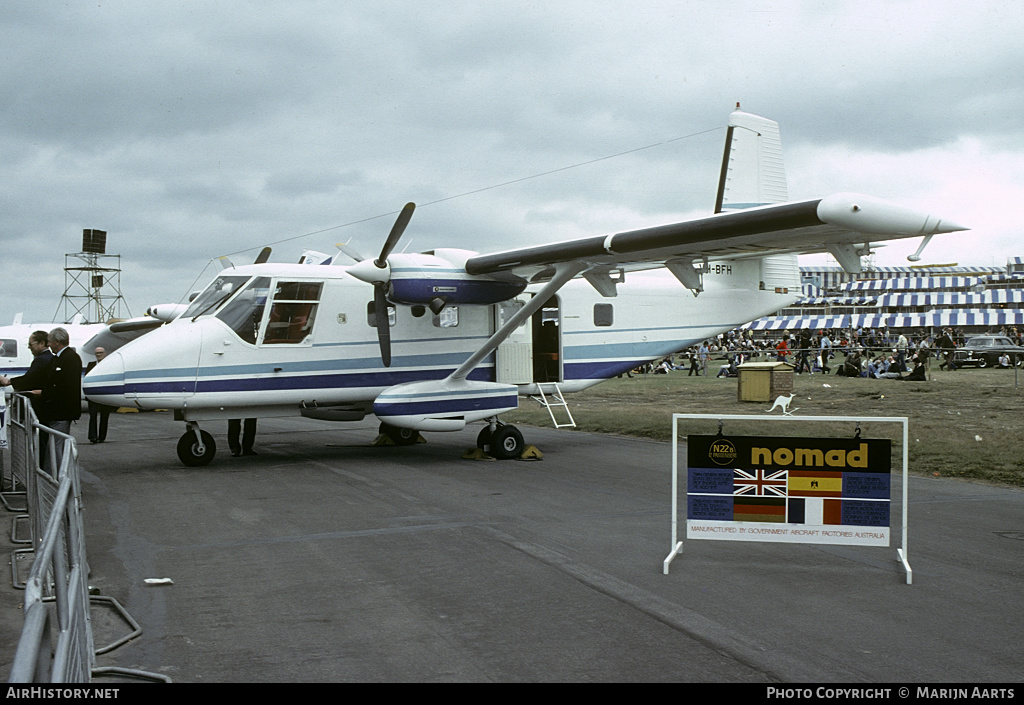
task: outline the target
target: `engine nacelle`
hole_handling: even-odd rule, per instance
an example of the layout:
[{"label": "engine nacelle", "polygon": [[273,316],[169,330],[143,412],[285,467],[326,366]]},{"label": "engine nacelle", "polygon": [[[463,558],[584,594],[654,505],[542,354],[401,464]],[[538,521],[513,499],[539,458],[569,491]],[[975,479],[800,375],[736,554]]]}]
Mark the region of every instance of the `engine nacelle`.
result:
[{"label": "engine nacelle", "polygon": [[389,281],[388,299],[394,303],[403,304],[430,304],[441,298],[445,304],[492,304],[514,298],[526,288],[527,283],[524,279],[511,275],[471,275],[466,272],[464,264],[466,257],[476,253],[459,250],[438,250],[443,256],[433,253],[393,254],[388,257],[386,269],[375,269],[372,261],[368,260],[346,270],[355,277],[370,282]]}]

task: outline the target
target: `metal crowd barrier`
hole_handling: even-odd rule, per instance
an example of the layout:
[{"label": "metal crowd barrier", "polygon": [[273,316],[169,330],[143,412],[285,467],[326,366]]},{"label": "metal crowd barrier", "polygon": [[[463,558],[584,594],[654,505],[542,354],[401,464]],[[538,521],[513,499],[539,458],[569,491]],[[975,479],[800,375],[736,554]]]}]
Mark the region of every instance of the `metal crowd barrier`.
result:
[{"label": "metal crowd barrier", "polygon": [[[30,519],[32,549],[35,553],[31,572],[25,583],[24,624],[11,672],[10,682],[89,682],[95,661],[89,612],[88,577],[81,513],[77,449],[73,437],[39,426],[26,398],[15,396],[9,412],[12,453],[12,476],[25,485]],[[54,610],[47,605],[48,597],[53,599]],[[42,470],[36,458],[42,459]]]},{"label": "metal crowd barrier", "polygon": [[[24,625],[9,678],[10,683],[89,683],[94,674],[121,675],[135,679],[169,681],[163,676],[130,669],[97,668],[90,614],[90,601],[77,448],[74,438],[39,424],[27,398],[15,395],[8,407],[11,460],[11,486],[24,485],[31,537],[31,548],[15,551],[34,553],[31,571],[24,585]],[[16,560],[12,554],[13,583],[18,587]]]}]

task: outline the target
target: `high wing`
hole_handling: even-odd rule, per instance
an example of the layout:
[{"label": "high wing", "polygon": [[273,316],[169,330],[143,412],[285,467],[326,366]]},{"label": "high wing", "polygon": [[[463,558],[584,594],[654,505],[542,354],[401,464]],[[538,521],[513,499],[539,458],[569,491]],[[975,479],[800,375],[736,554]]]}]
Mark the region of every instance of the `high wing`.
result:
[{"label": "high wing", "polygon": [[466,271],[471,274],[490,274],[508,272],[532,281],[550,280],[554,265],[579,261],[590,267],[608,267],[636,264],[657,265],[680,261],[737,259],[787,253],[806,254],[820,252],[842,253],[836,257],[846,266],[843,253],[854,253],[870,242],[898,239],[952,232],[967,229],[957,223],[914,211],[873,197],[856,194],[836,194],[824,198],[794,203],[775,204],[734,212],[725,212],[699,219],[638,230],[476,256],[466,260]]},{"label": "high wing", "polygon": [[709,262],[822,252],[830,252],[848,272],[861,272],[861,256],[870,251],[871,242],[923,236],[922,248],[934,234],[966,230],[965,226],[866,195],[845,193],[799,202],[786,202],[788,195],[778,123],[740,110],[738,105],[729,120],[714,215],[668,225],[469,257],[464,263],[466,274],[512,278],[531,283],[546,282],[538,294],[449,377],[454,381],[462,380],[520,324],[571,279],[581,275],[603,296],[616,296],[616,271],[664,266],[696,296],[703,291],[702,275],[709,270]]},{"label": "high wing", "polygon": [[[558,287],[544,287],[543,294],[548,297],[576,275],[584,278],[604,297],[614,297],[626,271],[664,267],[696,296],[704,290],[703,275],[711,270],[709,263],[743,259],[775,260],[771,266],[779,266],[784,258],[795,268],[795,255],[829,251],[848,273],[861,272],[861,257],[871,251],[871,242],[923,236],[916,258],[933,235],[966,229],[957,223],[865,195],[844,193],[798,202],[789,202],[778,123],[737,109],[729,118],[714,215],[683,222],[487,254],[451,250],[426,252],[419,255],[390,255],[395,238],[390,237],[379,258],[365,259],[346,269],[350,275],[375,286],[376,308],[383,308],[384,299],[397,304],[427,304],[437,314],[445,305],[494,303],[512,298],[530,284],[561,282]],[[390,359],[390,342],[383,326],[379,336],[385,367]],[[407,204],[395,227],[400,235],[412,212],[413,204]],[[474,365],[495,346],[492,340],[471,361]]]}]

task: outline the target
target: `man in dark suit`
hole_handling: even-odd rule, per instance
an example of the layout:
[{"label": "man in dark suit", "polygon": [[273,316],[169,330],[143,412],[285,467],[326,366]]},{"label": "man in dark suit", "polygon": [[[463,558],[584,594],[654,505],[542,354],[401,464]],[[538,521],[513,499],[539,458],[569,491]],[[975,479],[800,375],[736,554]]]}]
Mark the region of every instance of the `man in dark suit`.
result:
[{"label": "man in dark suit", "polygon": [[23,387],[20,382],[24,377],[29,377],[29,382],[33,379],[39,379],[38,375],[41,375],[43,370],[54,357],[48,346],[48,334],[44,331],[40,330],[31,333],[28,342],[28,346],[34,357],[26,374],[15,378],[0,377],[0,386],[14,385],[17,391],[31,390],[33,387]]},{"label": "man in dark suit", "polygon": [[[53,357],[48,363],[37,370],[32,368],[23,376],[11,380],[5,377],[0,378],[0,385],[12,385],[18,391],[27,391],[35,395],[33,406],[41,423],[55,431],[70,435],[71,422],[81,418],[81,390],[82,362],[76,351],[69,347],[69,335],[64,328],[54,328],[48,335],[48,344]],[[63,453],[63,443],[58,443],[56,450],[57,467],[59,468]]]},{"label": "man in dark suit", "polygon": [[[115,407],[94,402],[88,400],[89,423],[88,438],[91,443],[101,443],[105,441],[107,432],[109,416],[111,412],[116,410]],[[106,355],[105,348],[97,346],[94,351],[96,360],[88,364],[85,374],[87,375]]]},{"label": "man in dark suit", "polygon": [[[30,401],[38,419],[40,415],[42,406],[37,387],[31,386],[34,382],[40,385],[53,355],[48,346],[48,335],[46,331],[38,330],[30,334],[28,346],[34,357],[30,366],[25,375],[14,378],[0,377],[0,386],[13,386],[16,391],[30,392]],[[45,446],[48,437],[45,432],[40,433],[40,442]]]},{"label": "man in dark suit", "polygon": [[31,371],[44,366],[52,359],[53,355],[48,346],[48,335],[46,331],[38,330],[31,334],[28,343],[29,349],[33,353],[34,357],[29,369]]},{"label": "man in dark suit", "polygon": [[28,342],[28,346],[34,357],[30,366],[24,375],[12,378],[0,376],[0,386],[13,386],[16,391],[30,393],[33,408],[36,412],[37,418],[41,418],[42,405],[40,395],[41,388],[47,372],[49,365],[53,358],[53,354],[48,346],[48,335],[46,331],[39,330],[31,333]]},{"label": "man in dark suit", "polygon": [[75,350],[69,346],[70,342],[68,332],[62,328],[56,328],[49,333],[49,346],[54,355],[45,384],[41,389],[41,394],[45,417],[50,427],[63,433],[70,433],[71,422],[81,418],[81,407],[82,393],[81,389],[82,367],[81,359]]},{"label": "man in dark suit", "polygon": [[[257,418],[246,418],[244,421],[244,432],[243,429],[243,423],[241,419],[229,419],[228,426],[228,438],[232,456],[235,457],[242,455],[248,456],[258,454],[253,448],[255,442]],[[241,443],[239,443],[239,438],[241,432]]]}]

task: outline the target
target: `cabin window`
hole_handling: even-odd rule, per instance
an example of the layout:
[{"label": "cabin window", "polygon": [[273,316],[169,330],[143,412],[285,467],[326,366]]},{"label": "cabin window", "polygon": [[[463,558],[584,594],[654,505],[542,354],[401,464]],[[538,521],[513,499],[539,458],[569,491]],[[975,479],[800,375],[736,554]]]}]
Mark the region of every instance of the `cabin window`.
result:
[{"label": "cabin window", "polygon": [[250,344],[255,344],[269,293],[270,277],[257,277],[247,286],[227,305],[220,310],[216,316],[232,329],[243,340]]},{"label": "cabin window", "polygon": [[17,342],[13,339],[0,339],[0,357],[5,358],[13,358],[17,357]]},{"label": "cabin window", "polygon": [[594,309],[593,313],[594,319],[594,325],[600,327],[608,327],[613,325],[613,304],[599,303],[594,305]]},{"label": "cabin window", "polygon": [[272,307],[267,322],[263,340],[263,344],[294,344],[309,342],[323,285],[323,282],[291,282],[279,281],[274,292]]},{"label": "cabin window", "polygon": [[[375,302],[371,300],[367,305],[367,322],[370,327],[376,328],[376,323]],[[397,321],[396,316],[396,310],[394,306],[388,303],[387,307],[389,326],[394,327]]]},{"label": "cabin window", "polygon": [[453,328],[458,326],[459,320],[459,310],[457,306],[446,306],[441,312],[433,316],[433,326],[441,328]]},{"label": "cabin window", "polygon": [[218,307],[226,301],[244,285],[251,278],[247,276],[219,276],[194,299],[181,318],[195,318],[212,313]]},{"label": "cabin window", "polygon": [[[497,304],[497,320],[496,324],[497,328],[501,328],[509,320],[521,310],[525,305],[524,301],[516,299]],[[517,328],[522,328],[529,320],[529,318],[524,318]]]}]

